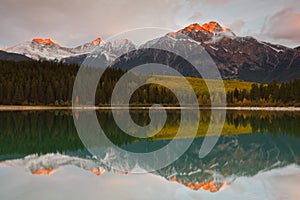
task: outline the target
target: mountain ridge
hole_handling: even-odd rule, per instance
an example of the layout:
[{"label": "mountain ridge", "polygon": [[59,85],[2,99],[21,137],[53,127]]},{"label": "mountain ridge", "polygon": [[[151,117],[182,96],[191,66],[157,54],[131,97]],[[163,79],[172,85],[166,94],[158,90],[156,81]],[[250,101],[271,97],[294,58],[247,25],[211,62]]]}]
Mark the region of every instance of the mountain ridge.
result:
[{"label": "mountain ridge", "polygon": [[[133,42],[127,39],[119,40],[106,43],[101,37],[85,44],[72,48],[62,47],[49,38],[44,39],[38,38],[30,42],[26,42],[12,47],[6,48],[5,51],[24,55],[36,60],[40,60],[61,61],[67,63],[73,63],[80,64],[87,58],[92,56],[98,57],[103,65],[128,70],[128,66],[138,63],[158,62],[162,64],[168,64],[173,63],[178,70],[185,76],[200,77],[195,72],[188,69],[187,63],[170,54],[161,55],[159,51],[147,50],[139,50],[142,48],[180,45],[184,48],[191,48],[199,52],[200,46],[206,50],[216,64],[220,72],[223,79],[239,79],[244,81],[265,82],[269,82],[273,80],[282,81],[288,81],[300,77],[300,47],[291,48],[281,45],[260,41],[250,36],[242,37],[236,35],[231,29],[216,22],[212,21],[201,25],[194,23],[176,32],[170,32],[165,35],[150,41],[147,41],[138,48]],[[180,40],[180,34],[185,35],[192,39],[189,41],[189,47],[185,47],[184,41]],[[129,52],[119,57],[120,52]],[[183,49],[184,52],[189,50]]]},{"label": "mountain ridge", "polygon": [[17,61],[15,62],[22,61],[27,61],[31,60],[30,58],[20,54],[10,53],[0,50],[0,60]]},{"label": "mountain ridge", "polygon": [[[189,48],[195,49],[195,51],[201,51],[200,45],[206,50],[216,64],[220,72],[223,79],[237,79],[245,81],[267,83],[276,80],[282,82],[289,81],[300,77],[300,53],[298,50],[283,46],[259,41],[252,37],[240,37],[235,35],[229,28],[224,30],[221,25],[213,25],[219,27],[217,31],[201,31],[201,25],[193,24],[175,32],[171,33],[149,42],[149,46],[155,48],[159,49],[173,43],[173,47],[184,46],[180,34],[184,34],[193,39],[194,43],[187,46],[183,51],[190,52]],[[128,67],[137,64],[153,62],[167,65],[176,63],[173,67],[185,76],[194,76],[199,77],[195,71],[188,71],[193,67],[176,56],[166,53],[164,57],[159,50],[142,50],[139,52],[132,52],[122,56],[112,66],[117,68]],[[187,43],[191,41],[184,41]],[[199,60],[194,61],[199,62]]]},{"label": "mountain ridge", "polygon": [[100,46],[103,45],[102,39],[98,38],[92,41],[82,45],[72,48],[63,47],[49,38],[35,38],[31,41],[27,41],[4,49],[3,50],[9,53],[16,53],[24,55],[31,58],[35,60],[40,60],[59,61],[63,58],[78,55],[90,53],[92,52]]}]

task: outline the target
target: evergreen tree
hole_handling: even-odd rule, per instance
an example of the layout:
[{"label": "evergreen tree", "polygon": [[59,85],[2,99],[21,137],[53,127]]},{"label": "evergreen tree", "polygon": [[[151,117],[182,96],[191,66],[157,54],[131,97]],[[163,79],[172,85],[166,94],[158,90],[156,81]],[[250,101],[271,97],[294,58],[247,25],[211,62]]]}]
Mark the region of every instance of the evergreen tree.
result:
[{"label": "evergreen tree", "polygon": [[22,87],[18,85],[17,87],[16,85],[16,89],[12,100],[12,104],[17,105],[21,105],[24,101],[24,93]]},{"label": "evergreen tree", "polygon": [[54,94],[51,84],[49,84],[46,91],[46,103],[47,105],[55,103],[54,102]]}]

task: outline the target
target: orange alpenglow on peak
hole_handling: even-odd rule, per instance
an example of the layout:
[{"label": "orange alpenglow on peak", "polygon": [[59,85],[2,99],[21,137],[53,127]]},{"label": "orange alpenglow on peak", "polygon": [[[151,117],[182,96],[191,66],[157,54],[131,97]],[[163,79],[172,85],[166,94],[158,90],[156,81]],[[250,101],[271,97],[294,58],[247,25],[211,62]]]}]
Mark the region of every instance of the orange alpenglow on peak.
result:
[{"label": "orange alpenglow on peak", "polygon": [[102,168],[97,169],[99,168],[94,168],[89,171],[98,176],[102,175],[105,171],[105,170],[106,169]]},{"label": "orange alpenglow on peak", "polygon": [[196,23],[192,24],[186,27],[187,30],[192,31],[194,30],[205,31],[205,29],[202,29],[204,28],[200,25]]},{"label": "orange alpenglow on peak", "polygon": [[229,28],[221,25],[218,23],[214,21],[211,22],[207,23],[206,23],[202,25],[202,26],[197,23],[191,24],[185,28],[186,30],[191,31],[201,31],[209,33],[224,31],[229,30]]},{"label": "orange alpenglow on peak", "polygon": [[56,169],[42,169],[34,171],[31,173],[34,175],[48,175],[52,174],[58,170]]},{"label": "orange alpenglow on peak", "polygon": [[219,24],[219,23],[212,21],[213,22],[206,23],[202,25],[202,27],[210,32],[223,31],[228,30],[228,28]]},{"label": "orange alpenglow on peak", "polygon": [[230,184],[224,183],[218,187],[216,182],[212,181],[208,181],[199,183],[186,182],[185,180],[183,181],[179,179],[176,179],[176,177],[172,177],[174,178],[170,178],[169,181],[174,182],[178,182],[176,183],[182,184],[193,190],[199,190],[201,189],[212,192],[217,192],[222,190],[230,186],[228,185]]},{"label": "orange alpenglow on peak", "polygon": [[97,45],[100,44],[104,44],[105,43],[104,40],[100,39],[102,38],[98,38],[96,39],[92,41],[91,40],[91,44]]},{"label": "orange alpenglow on peak", "polygon": [[37,43],[51,45],[51,44],[55,44],[55,42],[49,38],[44,39],[40,38],[34,38],[32,41]]}]

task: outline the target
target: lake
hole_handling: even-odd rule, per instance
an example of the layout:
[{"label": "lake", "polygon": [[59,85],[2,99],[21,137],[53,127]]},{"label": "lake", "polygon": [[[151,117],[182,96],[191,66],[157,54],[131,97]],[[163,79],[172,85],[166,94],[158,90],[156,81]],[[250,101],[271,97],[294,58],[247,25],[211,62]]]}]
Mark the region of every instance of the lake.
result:
[{"label": "lake", "polygon": [[[86,146],[82,139],[83,135],[78,135],[71,111],[54,110],[50,111],[0,111],[0,199],[110,199],[220,199],[300,199],[300,193],[298,187],[300,180],[300,112],[258,111],[227,111],[227,113],[213,113],[209,110],[200,110],[200,123],[196,119],[194,112],[189,113],[184,127],[186,131],[179,137],[175,136],[180,127],[181,115],[180,110],[167,110],[167,119],[161,130],[156,135],[145,138],[134,137],[135,130],[128,127],[131,132],[129,136],[116,124],[111,110],[100,110],[96,112],[100,124],[111,144],[101,143],[96,147],[102,151],[96,156]],[[182,145],[191,143],[175,161],[157,169],[152,168],[171,158],[174,152],[169,149],[165,155],[157,155],[151,160],[133,160],[126,154],[117,153],[112,146],[133,154],[140,154],[147,155],[171,144],[174,140],[174,151],[185,149]],[[130,110],[132,121],[141,126],[146,126],[151,122],[148,110]],[[207,137],[216,139],[216,143],[209,153],[203,157],[199,156],[201,147]],[[221,136],[213,131],[210,136],[205,137],[210,124],[214,124],[217,129],[224,119]],[[89,134],[90,130],[87,124],[85,140],[96,144],[96,139]],[[79,111],[74,113],[75,120],[86,117],[89,111]],[[190,130],[194,124],[199,125],[195,136]],[[125,113],[121,110],[116,113],[121,117]]]}]

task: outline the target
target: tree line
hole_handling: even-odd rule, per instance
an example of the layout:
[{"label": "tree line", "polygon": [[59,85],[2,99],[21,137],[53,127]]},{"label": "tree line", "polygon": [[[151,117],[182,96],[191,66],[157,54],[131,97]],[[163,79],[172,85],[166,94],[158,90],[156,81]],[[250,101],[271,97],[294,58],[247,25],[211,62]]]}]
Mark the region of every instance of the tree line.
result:
[{"label": "tree line", "polygon": [[[25,61],[21,62],[5,61],[0,61],[0,105],[44,105],[67,106],[72,105],[72,96],[75,78],[79,69],[79,65],[40,61]],[[228,105],[272,105],[276,106],[285,105],[289,105],[300,106],[300,79],[287,83],[279,83],[275,81],[269,84],[260,84],[254,83],[250,90],[236,88],[227,92],[227,101]],[[179,105],[177,97],[167,88],[161,85],[147,84],[136,90],[131,97],[130,104],[135,105],[165,104],[170,105]],[[109,105],[111,100],[112,92],[116,84],[119,80],[126,72],[122,70],[118,69],[107,68],[104,72],[99,82],[95,96],[95,105]],[[226,98],[222,95],[217,93],[209,94],[208,91],[202,91],[196,94],[198,99],[199,104],[205,106],[210,105],[212,99],[218,102]],[[188,100],[191,98],[183,91],[181,95]],[[135,80],[138,80],[139,76],[133,74]],[[89,70],[104,70],[102,69],[90,68]],[[81,99],[78,99],[80,104]],[[190,102],[184,102],[187,104]]]},{"label": "tree line", "polygon": [[[44,105],[67,106],[72,105],[72,96],[74,83],[79,67],[78,65],[41,61],[25,61],[21,62],[5,61],[0,61],[0,105]],[[177,99],[169,89],[158,85],[145,85],[134,92],[130,101],[131,104],[147,104],[154,103],[175,104],[177,103]],[[95,105],[106,105],[110,104],[112,92],[116,84],[125,71],[118,69],[107,68],[99,81],[95,96]],[[90,68],[89,70],[101,70],[103,69]]]},{"label": "tree line", "polygon": [[250,90],[243,89],[243,90],[236,88],[232,91],[227,91],[227,103],[230,105],[267,105],[280,106],[284,105],[295,106],[300,106],[300,78],[295,80],[287,83],[279,83],[276,81],[271,82],[270,84],[261,84],[253,83]]}]

